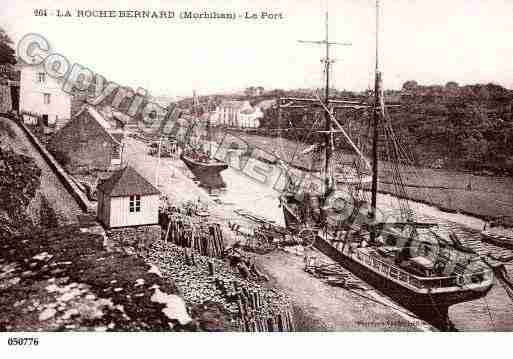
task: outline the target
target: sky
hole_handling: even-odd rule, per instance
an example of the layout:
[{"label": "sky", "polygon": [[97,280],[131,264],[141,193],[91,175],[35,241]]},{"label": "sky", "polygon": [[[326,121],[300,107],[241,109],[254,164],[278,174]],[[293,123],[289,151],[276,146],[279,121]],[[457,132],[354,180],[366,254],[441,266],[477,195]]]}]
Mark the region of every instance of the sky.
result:
[{"label": "sky", "polygon": [[[375,56],[375,0],[207,0],[159,0],[133,1],[83,0],[26,0],[22,1],[4,0],[0,6],[0,24],[16,43],[26,33],[39,33],[48,40],[54,52],[62,54],[71,62],[83,65],[124,86],[144,88],[154,95],[183,96],[192,94],[193,89],[202,94],[239,90],[249,86],[262,86],[267,89],[311,88],[321,86],[322,70],[320,60],[324,52],[319,46],[300,44],[297,40],[321,40],[325,37],[324,14],[329,9],[330,24],[329,35],[331,41],[351,42],[353,46],[332,48],[332,56],[337,59],[332,72],[333,86],[354,91],[366,90],[372,84]],[[381,0],[380,60],[385,88],[399,89],[405,81],[415,80],[421,84],[444,84],[449,81],[465,84],[494,82],[513,89],[513,0]],[[239,14],[257,12],[283,13],[283,20],[254,20],[238,19],[234,21],[204,20],[115,18],[77,18],[77,10],[174,10],[177,16],[181,10],[231,12]],[[56,9],[69,9],[73,18],[55,17]],[[34,9],[48,9],[48,16],[34,16]]]}]

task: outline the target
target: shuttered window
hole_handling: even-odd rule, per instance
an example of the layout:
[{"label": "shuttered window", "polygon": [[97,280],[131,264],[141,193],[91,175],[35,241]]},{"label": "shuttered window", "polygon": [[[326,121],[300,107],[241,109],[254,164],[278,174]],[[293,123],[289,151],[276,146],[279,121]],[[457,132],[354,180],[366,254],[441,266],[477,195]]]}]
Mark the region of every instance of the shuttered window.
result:
[{"label": "shuttered window", "polygon": [[140,212],[141,210],[141,202],[140,195],[133,195],[135,196],[130,196],[129,201],[129,210],[131,213],[136,212]]}]

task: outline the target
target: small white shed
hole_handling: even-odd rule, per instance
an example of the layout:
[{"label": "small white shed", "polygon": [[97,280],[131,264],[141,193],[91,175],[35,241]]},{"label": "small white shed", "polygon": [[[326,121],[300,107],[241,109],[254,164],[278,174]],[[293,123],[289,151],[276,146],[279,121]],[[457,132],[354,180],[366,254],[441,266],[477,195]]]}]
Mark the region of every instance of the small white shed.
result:
[{"label": "small white shed", "polygon": [[160,191],[131,167],[128,166],[116,172],[109,178],[98,185],[97,189],[98,201],[97,215],[99,220],[108,228],[148,225],[158,224],[158,216]]}]

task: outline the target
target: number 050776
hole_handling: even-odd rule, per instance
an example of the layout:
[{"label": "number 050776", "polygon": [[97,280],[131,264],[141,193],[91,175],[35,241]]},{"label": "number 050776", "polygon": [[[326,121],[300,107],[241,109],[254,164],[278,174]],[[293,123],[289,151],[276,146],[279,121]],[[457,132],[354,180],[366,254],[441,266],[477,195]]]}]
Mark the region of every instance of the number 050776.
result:
[{"label": "number 050776", "polygon": [[12,345],[17,346],[15,345],[22,346],[37,346],[39,343],[39,338],[30,337],[32,338],[24,337],[9,337],[8,340],[8,345]]}]

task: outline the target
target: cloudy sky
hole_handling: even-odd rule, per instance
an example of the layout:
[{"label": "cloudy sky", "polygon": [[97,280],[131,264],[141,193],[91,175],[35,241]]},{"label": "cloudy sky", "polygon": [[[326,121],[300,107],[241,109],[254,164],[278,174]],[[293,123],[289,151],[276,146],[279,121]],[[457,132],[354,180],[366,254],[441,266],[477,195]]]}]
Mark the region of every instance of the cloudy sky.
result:
[{"label": "cloudy sky", "polygon": [[[49,0],[9,1],[0,4],[0,23],[16,42],[29,31],[41,34],[50,42],[53,51],[63,54],[72,62],[78,62],[122,85],[145,88],[155,95],[189,95],[195,88],[200,94],[241,89],[250,85],[268,88],[301,88],[318,86],[321,80],[321,50],[318,46],[298,44],[298,39],[315,40],[324,38],[324,11],[330,10],[330,38],[335,41],[351,41],[353,46],[334,49],[333,54],[338,60],[333,71],[334,86],[359,91],[371,85],[374,60],[374,0],[218,0],[198,1],[163,0],[129,1],[87,0],[63,1]],[[513,0],[382,0],[382,15],[381,54],[385,88],[399,88],[407,80],[414,79],[423,84],[443,84],[451,80],[461,83],[495,82],[513,88]],[[162,19],[59,18],[54,15],[57,9],[69,9],[74,16],[78,10],[174,10],[177,17],[182,10],[244,13],[265,11],[284,14],[282,20],[249,20],[239,19],[235,21]],[[50,17],[34,16],[34,9],[48,9]]]}]

